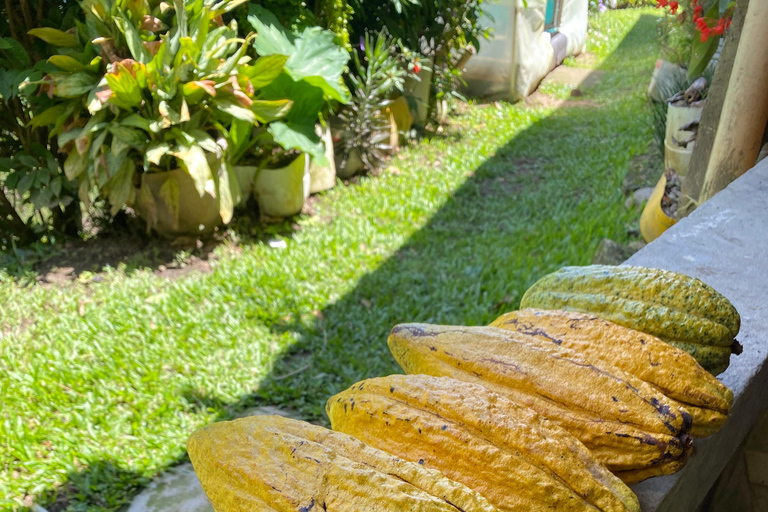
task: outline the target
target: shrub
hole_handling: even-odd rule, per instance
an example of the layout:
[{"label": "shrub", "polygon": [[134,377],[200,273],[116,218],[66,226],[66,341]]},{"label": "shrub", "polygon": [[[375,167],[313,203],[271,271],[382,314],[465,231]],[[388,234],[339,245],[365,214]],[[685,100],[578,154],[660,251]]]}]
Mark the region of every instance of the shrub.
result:
[{"label": "shrub", "polygon": [[45,99],[34,94],[34,86],[29,86],[28,82],[40,79],[51,66],[45,60],[52,55],[52,47],[27,32],[35,30],[47,30],[47,26],[67,29],[73,26],[77,10],[73,0],[48,0],[42,8],[28,0],[18,0],[0,5],[0,248],[4,249],[15,243],[25,244],[42,239],[53,233],[77,234],[80,227],[80,214],[79,203],[73,200],[76,189],[73,183],[65,177],[62,167],[63,156],[59,152],[55,141],[50,141],[47,129],[40,127],[34,128],[28,125],[38,102]]}]

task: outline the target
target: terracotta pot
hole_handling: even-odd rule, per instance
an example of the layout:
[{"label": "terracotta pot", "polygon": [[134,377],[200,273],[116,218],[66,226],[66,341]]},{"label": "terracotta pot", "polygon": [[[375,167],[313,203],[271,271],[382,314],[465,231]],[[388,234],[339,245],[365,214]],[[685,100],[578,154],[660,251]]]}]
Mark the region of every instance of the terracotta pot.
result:
[{"label": "terracotta pot", "polygon": [[300,213],[306,198],[309,194],[310,185],[309,164],[309,156],[303,153],[285,167],[274,169],[262,169],[257,173],[253,182],[253,190],[262,214],[271,217],[287,217]]},{"label": "terracotta pot", "polygon": [[[210,234],[222,221],[219,211],[219,201],[208,193],[201,197],[198,192],[190,175],[181,168],[173,171],[156,173],[146,173],[142,175],[142,185],[147,192],[138,192],[134,209],[147,223],[149,228],[154,230],[162,236],[170,238],[181,236],[197,236]],[[168,194],[160,192],[169,190],[168,186],[178,190],[178,205],[168,204]],[[167,185],[171,179],[176,185]]]}]

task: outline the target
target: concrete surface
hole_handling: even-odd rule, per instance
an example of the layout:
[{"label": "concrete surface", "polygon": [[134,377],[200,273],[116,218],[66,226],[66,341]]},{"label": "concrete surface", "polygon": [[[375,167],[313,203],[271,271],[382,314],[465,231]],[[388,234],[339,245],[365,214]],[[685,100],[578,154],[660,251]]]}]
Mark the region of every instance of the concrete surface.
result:
[{"label": "concrete surface", "polygon": [[[700,506],[720,474],[742,445],[768,403],[768,367],[764,364],[768,353],[768,207],[768,161],[763,161],[661,236],[629,259],[627,264],[669,269],[700,278],[730,299],[741,314],[742,324],[738,338],[744,347],[744,354],[731,358],[731,367],[718,377],[734,391],[735,399],[731,416],[720,432],[706,439],[696,441],[694,455],[682,471],[674,475],[652,479],[633,486],[641,501],[643,512],[693,512]],[[765,459],[753,456],[747,463],[754,473],[764,466]]]}]

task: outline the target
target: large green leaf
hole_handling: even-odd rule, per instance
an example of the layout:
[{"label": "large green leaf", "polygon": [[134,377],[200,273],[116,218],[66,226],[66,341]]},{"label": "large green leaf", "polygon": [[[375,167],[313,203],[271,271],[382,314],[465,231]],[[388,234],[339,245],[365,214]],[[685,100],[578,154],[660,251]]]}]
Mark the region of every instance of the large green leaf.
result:
[{"label": "large green leaf", "polygon": [[309,84],[320,89],[326,97],[345,103],[349,100],[349,92],[341,80],[341,75],[349,59],[349,54],[334,42],[336,37],[332,32],[315,27],[307,28],[298,38],[283,27],[273,15],[258,5],[252,5],[248,19],[257,31],[257,36],[254,41],[254,46],[258,54],[264,56],[280,54],[289,57],[285,64],[285,71],[296,81],[304,80]]},{"label": "large green leaf", "polygon": [[289,56],[276,54],[261,57],[257,59],[253,65],[242,67],[240,71],[243,75],[248,76],[254,88],[259,89],[265,87],[274,81],[283,71],[285,64]]},{"label": "large green leaf", "polygon": [[279,121],[268,124],[268,132],[273,136],[274,140],[284,148],[288,150],[295,149],[308,154],[317,162],[321,165],[329,165],[325,156],[324,147],[319,137],[314,130],[314,126],[299,125],[291,123],[287,124]]},{"label": "large green leaf", "polygon": [[292,99],[293,103],[290,110],[284,118],[288,122],[314,126],[317,121],[319,113],[325,104],[322,90],[304,81],[295,81],[284,73],[268,86],[262,90],[262,99],[276,101],[286,98]]},{"label": "large green leaf", "polygon": [[133,181],[133,176],[135,172],[135,163],[130,159],[126,159],[119,170],[110,181],[109,186],[109,194],[108,198],[111,205],[111,216],[116,215],[134,192]]},{"label": "large green leaf", "polygon": [[273,100],[269,101],[265,100],[255,100],[250,107],[250,109],[255,115],[258,121],[264,124],[283,118],[291,111],[293,102],[289,100]]},{"label": "large green leaf", "polygon": [[295,40],[295,51],[290,57],[285,65],[286,70],[295,81],[305,80],[314,86],[320,88],[328,98],[345,103],[349,100],[349,92],[341,80],[341,75],[349,59],[349,53],[334,43],[335,36],[332,32],[315,27],[311,27],[304,30],[300,37]]},{"label": "large green leaf", "polygon": [[71,151],[64,163],[64,168],[65,174],[68,180],[74,180],[87,169],[88,162],[87,157],[82,155],[76,151]]},{"label": "large green leaf", "polygon": [[264,56],[277,54],[282,55],[291,55],[295,48],[293,44],[295,37],[292,33],[284,28],[273,14],[259,5],[251,4],[249,8],[249,14],[247,18],[253,27],[257,34],[254,40],[254,48],[259,55]]}]

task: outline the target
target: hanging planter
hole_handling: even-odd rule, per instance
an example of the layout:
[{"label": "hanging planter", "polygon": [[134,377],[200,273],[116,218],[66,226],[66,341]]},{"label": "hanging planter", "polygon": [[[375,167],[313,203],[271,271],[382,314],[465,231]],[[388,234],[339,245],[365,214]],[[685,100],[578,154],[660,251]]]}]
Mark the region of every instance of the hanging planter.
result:
[{"label": "hanging planter", "polygon": [[253,189],[261,214],[270,217],[288,217],[300,213],[310,190],[309,158],[308,154],[301,154],[286,166],[280,168],[262,169],[257,173],[253,182]]},{"label": "hanging planter", "polygon": [[137,193],[137,199],[133,206],[138,215],[147,222],[148,227],[164,237],[171,238],[182,236],[203,236],[211,234],[217,226],[222,224],[218,199],[207,192],[201,197],[196,188],[192,177],[181,168],[172,171],[144,173],[141,178],[143,187]]}]

